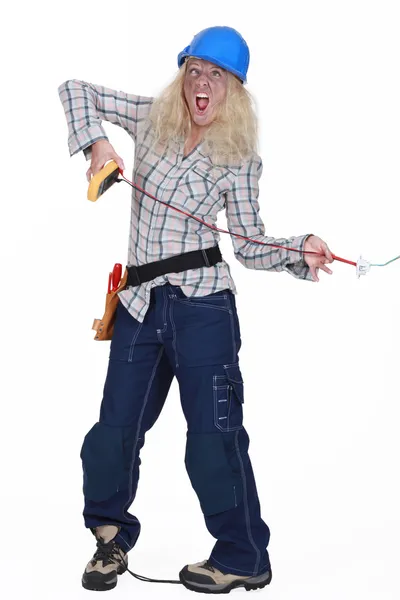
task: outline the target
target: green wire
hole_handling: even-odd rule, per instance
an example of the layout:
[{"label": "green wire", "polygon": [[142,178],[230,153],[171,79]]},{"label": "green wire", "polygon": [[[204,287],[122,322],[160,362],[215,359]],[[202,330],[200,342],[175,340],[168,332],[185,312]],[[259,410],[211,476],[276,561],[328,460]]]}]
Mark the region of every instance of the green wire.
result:
[{"label": "green wire", "polygon": [[380,267],[385,266],[399,259],[400,259],[400,255],[396,257],[383,264],[371,264],[371,266],[378,266]]}]

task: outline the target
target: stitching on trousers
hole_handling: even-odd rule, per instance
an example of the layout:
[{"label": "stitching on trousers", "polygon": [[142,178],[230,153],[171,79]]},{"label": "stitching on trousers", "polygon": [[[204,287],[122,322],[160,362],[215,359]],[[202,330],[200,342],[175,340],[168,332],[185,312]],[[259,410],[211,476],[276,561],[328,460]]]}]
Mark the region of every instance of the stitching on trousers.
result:
[{"label": "stitching on trousers", "polygon": [[[233,351],[231,363],[235,364],[235,360],[237,365],[237,352],[235,336],[234,312],[234,307],[232,297],[233,296],[229,295],[228,302],[230,309],[229,307],[230,322],[231,326],[232,344],[232,351]],[[224,369],[226,365],[224,365]]]},{"label": "stitching on trousers", "polygon": [[177,350],[176,345],[176,329],[173,317],[173,304],[171,301],[169,312],[171,323],[173,330],[173,336],[172,345],[174,349],[175,357],[176,368],[178,368],[179,367]]},{"label": "stitching on trousers", "polygon": [[[164,333],[166,333],[165,332],[167,328],[167,320],[166,316],[167,308],[167,303],[168,303],[166,291],[166,285],[162,286],[163,296],[163,319],[164,325],[163,329],[160,330],[160,334]],[[162,343],[162,336],[160,335],[159,339]],[[158,335],[158,331],[157,334]]]},{"label": "stitching on trousers", "polygon": [[233,314],[232,310],[229,310],[230,323],[231,327],[232,345],[232,361],[230,362],[234,363],[237,355],[236,348],[235,338],[234,323]]},{"label": "stitching on trousers", "polygon": [[128,362],[132,362],[133,358],[133,353],[136,342],[137,339],[143,325],[143,323],[140,323],[136,332],[132,340],[130,347],[128,359]]},{"label": "stitching on trousers", "polygon": [[238,431],[235,436],[235,446],[238,458],[240,464],[240,468],[242,477],[243,487],[243,497],[245,513],[246,528],[247,530],[249,540],[252,546],[256,553],[256,562],[253,574],[255,577],[258,573],[261,557],[260,551],[256,545],[253,537],[251,532],[250,517],[248,504],[247,491],[247,485],[243,462],[240,453],[238,442]]},{"label": "stitching on trousers", "polygon": [[234,392],[235,393],[231,388],[232,388],[228,379],[227,392],[227,396],[228,402],[227,407],[228,405],[227,422],[227,430],[230,431],[230,422],[231,410],[233,402],[237,402],[236,401],[233,397]]},{"label": "stitching on trousers", "polygon": [[[228,401],[229,398],[218,399],[218,390],[226,390],[228,396],[228,391],[230,383],[228,378],[226,374],[222,375],[213,375],[213,394],[214,416],[214,424],[220,431],[225,432],[230,432],[239,430],[243,428],[243,424],[238,425],[231,427],[229,421],[231,410],[232,403],[238,401],[233,398],[234,390],[231,391],[231,401],[228,414],[224,417],[219,417],[218,406],[219,403],[223,403]],[[223,420],[227,419],[227,425],[223,427],[218,423],[223,419]],[[218,378],[228,382],[224,385],[218,385]]]},{"label": "stitching on trousers", "polygon": [[226,307],[221,306],[221,307],[209,304],[203,304],[195,301],[182,299],[177,297],[176,300],[181,303],[188,305],[204,308],[223,311],[226,312],[230,312],[230,309]]},{"label": "stitching on trousers", "polygon": [[131,548],[130,544],[125,540],[125,539],[120,532],[119,532],[116,537],[120,537],[123,540],[126,545],[129,551]]},{"label": "stitching on trousers", "polygon": [[[144,413],[148,400],[157,369],[165,348],[161,347],[156,362],[154,366],[147,390],[144,399],[143,406],[139,417],[138,424],[135,441],[133,449],[131,462],[130,469],[130,480],[129,484],[130,490],[127,502],[125,504],[122,509],[123,516],[127,519],[129,518],[124,516],[124,513],[127,507],[132,501],[133,474],[133,470],[135,463],[135,458],[136,450],[139,439],[140,430]],[[131,519],[134,521],[137,519],[133,518]]]}]

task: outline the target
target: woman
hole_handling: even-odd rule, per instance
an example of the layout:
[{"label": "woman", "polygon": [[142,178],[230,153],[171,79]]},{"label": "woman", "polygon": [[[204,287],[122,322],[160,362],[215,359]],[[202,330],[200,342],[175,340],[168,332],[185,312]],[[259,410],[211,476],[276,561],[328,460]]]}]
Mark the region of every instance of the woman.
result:
[{"label": "woman", "polygon": [[[268,552],[269,530],[261,518],[256,486],[248,453],[249,439],[242,421],[243,383],[238,358],[241,341],[235,302],[236,289],[226,262],[222,258],[217,245],[219,234],[195,220],[183,216],[133,190],[128,261],[130,272],[127,289],[121,290],[99,420],[86,435],[81,452],[84,474],[85,524],[96,536],[98,549],[84,571],[82,582],[85,589],[111,589],[124,569],[128,552],[136,543],[140,529],[139,521],[128,512],[136,493],[139,471],[139,455],[146,433],[158,418],[174,375],[179,383],[182,406],[188,427],[185,463],[192,485],[199,499],[208,530],[217,540],[209,559],[200,563],[186,566],[179,575],[183,584],[196,592],[223,593],[242,585],[248,590],[266,586],[272,578]],[[325,242],[312,234],[280,240],[265,236],[258,203],[258,183],[263,165],[256,151],[256,121],[249,95],[244,86],[249,60],[248,45],[236,30],[226,27],[211,27],[200,32],[178,57],[179,71],[173,83],[156,99],[133,95],[75,80],[67,81],[58,88],[69,126],[69,148],[71,156],[82,150],[92,163],[87,173],[88,180],[112,158],[124,170],[123,161],[111,146],[100,123],[103,118],[124,128],[135,141],[134,182],[156,197],[215,226],[218,212],[225,208],[229,231],[267,244],[283,245],[289,249],[276,248],[231,236],[236,258],[247,268],[286,271],[298,278],[318,281],[318,268],[331,273],[326,264],[334,260]]]}]

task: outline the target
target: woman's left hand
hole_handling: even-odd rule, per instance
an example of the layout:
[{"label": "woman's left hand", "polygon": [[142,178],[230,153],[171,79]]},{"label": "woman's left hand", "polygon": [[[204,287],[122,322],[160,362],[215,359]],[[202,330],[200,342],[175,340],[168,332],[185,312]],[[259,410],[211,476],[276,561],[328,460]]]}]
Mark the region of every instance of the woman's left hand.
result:
[{"label": "woman's left hand", "polygon": [[304,251],[316,252],[320,255],[304,254],[304,260],[310,268],[311,274],[314,281],[319,282],[318,273],[319,268],[331,275],[332,271],[324,265],[327,263],[331,263],[334,259],[326,243],[320,238],[314,235],[312,235],[306,239],[304,246]]}]

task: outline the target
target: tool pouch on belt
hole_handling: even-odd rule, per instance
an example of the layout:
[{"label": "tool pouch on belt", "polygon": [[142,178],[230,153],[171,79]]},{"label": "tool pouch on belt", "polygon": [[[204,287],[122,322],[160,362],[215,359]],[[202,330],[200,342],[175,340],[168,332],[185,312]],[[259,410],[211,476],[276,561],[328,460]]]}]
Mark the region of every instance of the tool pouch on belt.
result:
[{"label": "tool pouch on belt", "polygon": [[94,319],[92,329],[96,331],[96,335],[93,339],[102,341],[107,340],[111,340],[113,333],[117,306],[119,301],[118,292],[122,291],[126,287],[128,272],[126,268],[120,283],[116,290],[106,294],[105,312],[102,319]]}]

